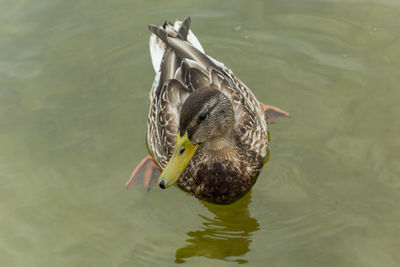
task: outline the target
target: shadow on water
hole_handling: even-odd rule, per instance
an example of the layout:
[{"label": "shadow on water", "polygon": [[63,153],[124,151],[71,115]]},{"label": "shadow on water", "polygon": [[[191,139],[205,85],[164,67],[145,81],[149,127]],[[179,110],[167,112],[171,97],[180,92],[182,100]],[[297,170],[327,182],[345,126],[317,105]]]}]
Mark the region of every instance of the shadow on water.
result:
[{"label": "shadow on water", "polygon": [[[193,230],[188,232],[189,239],[186,240],[188,244],[184,247],[180,248],[176,251],[176,263],[183,263],[188,258],[198,256],[240,263],[246,263],[247,261],[239,256],[244,256],[249,250],[249,246],[251,242],[251,233],[259,230],[259,224],[257,220],[251,217],[248,208],[251,198],[251,190],[248,194],[234,204],[226,206],[217,205],[201,202],[209,211],[215,215],[212,219],[200,214],[198,215],[205,220],[199,230]],[[240,257],[234,259],[229,259],[230,257]]]}]

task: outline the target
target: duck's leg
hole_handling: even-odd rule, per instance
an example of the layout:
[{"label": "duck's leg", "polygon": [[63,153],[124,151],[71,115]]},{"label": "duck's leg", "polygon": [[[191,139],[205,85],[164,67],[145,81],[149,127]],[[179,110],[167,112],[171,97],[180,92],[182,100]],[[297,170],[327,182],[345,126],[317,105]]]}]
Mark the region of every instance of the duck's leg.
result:
[{"label": "duck's leg", "polygon": [[267,116],[269,122],[274,124],[277,118],[282,116],[284,117],[288,117],[289,115],[289,113],[277,107],[269,105],[266,105],[260,102],[260,104]]},{"label": "duck's leg", "polygon": [[155,184],[160,173],[158,167],[153,160],[151,156],[146,156],[139,164],[135,169],[132,174],[130,178],[125,184],[125,188],[128,189],[135,185],[142,183],[143,183],[146,189],[149,190]]}]

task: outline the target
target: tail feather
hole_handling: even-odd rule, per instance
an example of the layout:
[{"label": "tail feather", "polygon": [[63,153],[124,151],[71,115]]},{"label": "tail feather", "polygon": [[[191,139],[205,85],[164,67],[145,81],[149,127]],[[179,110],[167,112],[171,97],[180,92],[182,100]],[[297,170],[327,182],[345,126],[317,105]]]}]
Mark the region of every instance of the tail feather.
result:
[{"label": "tail feather", "polygon": [[191,22],[191,18],[189,17],[187,17],[181,24],[179,28],[178,33],[179,37],[183,40],[187,40],[187,38],[189,31]]},{"label": "tail feather", "polygon": [[155,35],[160,39],[166,44],[168,44],[168,42],[167,38],[168,34],[166,30],[161,27],[154,25],[150,24],[149,26],[148,24],[148,29]]},{"label": "tail feather", "polygon": [[172,26],[170,23],[166,23],[161,27],[154,25],[148,25],[149,30],[153,33],[150,38],[149,43],[151,56],[153,67],[156,73],[160,70],[161,65],[164,55],[168,48],[168,37],[176,37],[182,40],[186,40],[203,53],[205,52],[197,38],[190,29],[191,20],[188,16],[183,22],[177,21]]}]

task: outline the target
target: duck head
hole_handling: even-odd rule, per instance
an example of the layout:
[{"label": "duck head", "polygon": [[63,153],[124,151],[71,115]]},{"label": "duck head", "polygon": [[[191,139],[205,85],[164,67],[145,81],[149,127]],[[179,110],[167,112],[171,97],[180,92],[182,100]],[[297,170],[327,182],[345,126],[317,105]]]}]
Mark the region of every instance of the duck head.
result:
[{"label": "duck head", "polygon": [[232,104],[226,95],[220,91],[209,87],[206,87],[197,89],[185,100],[180,113],[179,129],[177,135],[175,149],[169,161],[159,177],[158,182],[159,186],[164,189],[176,183],[194,155],[199,146],[204,146],[206,149],[215,150],[221,149],[226,146],[231,146],[234,142],[233,136],[234,118],[234,112]]}]

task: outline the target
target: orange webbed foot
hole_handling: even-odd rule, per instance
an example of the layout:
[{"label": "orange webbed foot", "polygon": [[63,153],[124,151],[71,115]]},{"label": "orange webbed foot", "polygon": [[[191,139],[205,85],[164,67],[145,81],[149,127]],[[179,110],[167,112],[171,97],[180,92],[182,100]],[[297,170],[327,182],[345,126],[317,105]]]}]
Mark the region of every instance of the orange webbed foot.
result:
[{"label": "orange webbed foot", "polygon": [[288,117],[289,115],[289,113],[277,107],[269,105],[266,105],[262,103],[260,103],[261,106],[264,110],[268,119],[269,123],[275,123],[278,117]]},{"label": "orange webbed foot", "polygon": [[158,167],[153,160],[151,156],[146,156],[139,164],[135,169],[132,174],[130,178],[125,184],[125,188],[128,189],[135,185],[143,183],[146,189],[149,191],[151,187],[155,184],[156,184],[158,178],[160,174],[160,171]]}]

